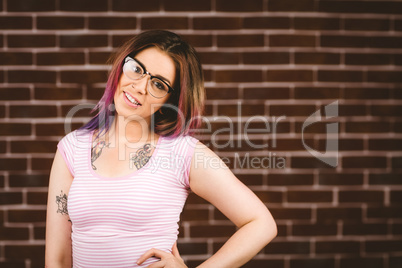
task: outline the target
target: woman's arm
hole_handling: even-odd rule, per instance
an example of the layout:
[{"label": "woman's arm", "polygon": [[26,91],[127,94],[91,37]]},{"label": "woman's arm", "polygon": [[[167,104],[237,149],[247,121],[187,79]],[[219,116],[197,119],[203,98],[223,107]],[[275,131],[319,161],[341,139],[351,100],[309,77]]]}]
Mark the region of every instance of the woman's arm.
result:
[{"label": "woman's arm", "polygon": [[276,223],[267,208],[251,190],[237,179],[229,169],[215,153],[201,143],[198,143],[195,150],[192,160],[190,172],[190,187],[194,193],[208,201],[221,211],[226,216],[239,228],[235,234],[227,241],[219,251],[198,267],[202,268],[211,267],[216,268],[231,267],[240,267],[252,258],[276,236],[277,232]]},{"label": "woman's arm", "polygon": [[52,268],[67,267],[71,268],[72,255],[71,240],[71,223],[69,219],[67,208],[67,197],[73,178],[60,152],[57,150],[51,170],[49,183],[47,211],[46,230],[46,240],[45,261],[46,267]]}]

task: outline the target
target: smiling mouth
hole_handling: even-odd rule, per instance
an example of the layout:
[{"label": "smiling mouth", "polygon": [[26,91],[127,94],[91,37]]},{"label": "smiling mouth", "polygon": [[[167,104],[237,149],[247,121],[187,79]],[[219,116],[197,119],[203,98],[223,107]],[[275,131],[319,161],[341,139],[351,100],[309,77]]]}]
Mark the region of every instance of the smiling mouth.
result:
[{"label": "smiling mouth", "polygon": [[136,101],[133,97],[126,92],[124,90],[124,94],[126,97],[132,104],[137,105],[141,105],[140,103]]}]

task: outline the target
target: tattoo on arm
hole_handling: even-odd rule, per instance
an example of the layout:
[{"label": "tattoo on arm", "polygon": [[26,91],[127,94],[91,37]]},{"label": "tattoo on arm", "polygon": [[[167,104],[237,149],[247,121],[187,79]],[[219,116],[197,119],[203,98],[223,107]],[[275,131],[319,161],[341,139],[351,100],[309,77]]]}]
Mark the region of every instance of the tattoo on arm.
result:
[{"label": "tattoo on arm", "polygon": [[102,152],[103,148],[108,147],[109,147],[110,143],[107,144],[105,141],[99,141],[92,147],[91,152],[91,162],[93,170],[97,170],[97,169],[94,164],[94,161],[99,158]]},{"label": "tattoo on arm", "polygon": [[61,194],[58,196],[56,196],[56,202],[58,206],[57,213],[61,213],[63,215],[68,215],[67,204],[67,195],[61,191]]}]

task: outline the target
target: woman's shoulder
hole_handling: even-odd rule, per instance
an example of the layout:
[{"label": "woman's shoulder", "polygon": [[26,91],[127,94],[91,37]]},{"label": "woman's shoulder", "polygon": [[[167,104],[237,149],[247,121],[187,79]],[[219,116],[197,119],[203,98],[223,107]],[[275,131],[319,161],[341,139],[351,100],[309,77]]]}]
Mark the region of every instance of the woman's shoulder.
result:
[{"label": "woman's shoulder", "polygon": [[76,129],[66,134],[61,138],[60,142],[63,143],[75,144],[82,143],[88,143],[89,139],[89,137],[93,137],[92,136],[93,131],[82,129]]}]

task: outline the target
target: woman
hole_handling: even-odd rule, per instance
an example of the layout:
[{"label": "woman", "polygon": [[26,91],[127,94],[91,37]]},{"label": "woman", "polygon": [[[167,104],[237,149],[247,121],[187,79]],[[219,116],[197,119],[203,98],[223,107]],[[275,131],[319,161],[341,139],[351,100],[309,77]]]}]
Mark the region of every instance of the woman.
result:
[{"label": "woman", "polygon": [[98,113],[90,122],[80,129],[68,134],[60,141],[50,174],[46,237],[46,266],[52,267],[186,267],[177,250],[178,221],[186,199],[190,190],[214,205],[239,228],[217,253],[198,267],[239,267],[248,261],[276,236],[276,225],[265,205],[244,185],[234,176],[217,155],[196,139],[190,136],[191,132],[200,126],[204,97],[202,69],[194,49],[175,34],[167,31],[149,31],[140,34],[126,43],[116,54],[103,97],[96,107]]}]

